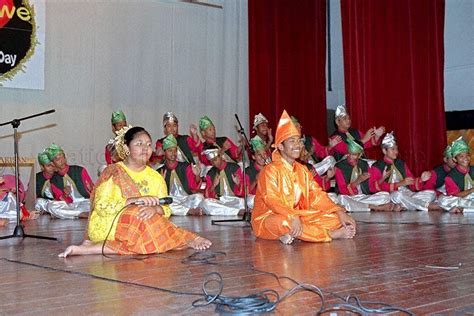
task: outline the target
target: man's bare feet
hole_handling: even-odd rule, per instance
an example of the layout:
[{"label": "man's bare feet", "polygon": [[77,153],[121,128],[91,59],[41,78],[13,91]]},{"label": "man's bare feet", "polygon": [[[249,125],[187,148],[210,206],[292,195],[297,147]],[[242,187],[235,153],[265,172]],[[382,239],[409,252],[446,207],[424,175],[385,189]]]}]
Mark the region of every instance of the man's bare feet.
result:
[{"label": "man's bare feet", "polygon": [[390,203],[394,205],[393,206],[391,210],[391,211],[396,212],[401,212],[403,209],[401,205],[400,204],[392,203]]},{"label": "man's bare feet", "polygon": [[189,210],[187,214],[187,215],[192,216],[200,216],[207,215],[203,212],[202,208],[198,207],[199,208],[194,208]]},{"label": "man's bare feet", "polygon": [[443,209],[438,205],[440,204],[434,203],[429,203],[428,210],[431,211],[443,211]]},{"label": "man's bare feet", "polygon": [[243,216],[245,213],[245,209],[240,209],[238,213],[238,216]]},{"label": "man's bare feet", "polygon": [[35,220],[39,218],[40,214],[40,212],[35,210],[36,211],[33,211],[29,212],[29,216],[26,218],[24,219],[27,220]]},{"label": "man's bare feet", "polygon": [[83,212],[79,214],[78,217],[79,218],[86,218],[86,220],[89,216],[89,212]]},{"label": "man's bare feet", "polygon": [[280,237],[279,238],[279,239],[282,243],[287,245],[291,244],[294,240],[294,239],[290,234],[286,234]]},{"label": "man's bare feet", "polygon": [[188,242],[188,247],[189,247],[196,250],[205,250],[209,248],[212,244],[213,243],[209,240],[205,238],[199,236],[194,239],[194,240],[189,243]]},{"label": "man's bare feet", "polygon": [[332,239],[350,239],[354,237],[356,233],[356,231],[355,227],[351,225],[347,225],[347,226],[344,227],[344,226],[336,230],[332,231],[329,232]]},{"label": "man's bare feet", "polygon": [[394,204],[390,202],[391,203],[388,203],[380,205],[369,205],[369,207],[371,210],[378,211],[392,211]]},{"label": "man's bare feet", "polygon": [[463,213],[463,209],[459,207],[454,207],[450,209],[449,212],[449,213],[454,214],[458,214]]}]

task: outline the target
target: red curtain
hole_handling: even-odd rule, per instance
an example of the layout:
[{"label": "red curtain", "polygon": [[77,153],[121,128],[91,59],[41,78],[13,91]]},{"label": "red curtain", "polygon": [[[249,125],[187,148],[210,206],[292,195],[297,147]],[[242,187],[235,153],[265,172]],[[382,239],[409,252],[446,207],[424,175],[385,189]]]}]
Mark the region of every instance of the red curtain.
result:
[{"label": "red curtain", "polygon": [[325,73],[326,49],[326,0],[249,0],[249,103],[250,125],[252,125],[254,115],[260,112],[268,118],[274,133],[279,118],[284,108],[291,115],[297,116],[303,127],[303,132],[315,137],[323,144],[327,144]]},{"label": "red curtain", "polygon": [[[445,114],[444,109],[444,79],[443,75],[444,63],[444,19],[445,7],[444,0],[341,0],[341,13],[342,19],[346,102],[353,121],[353,126],[364,131],[375,125],[384,125],[388,131],[394,130],[398,141],[401,159],[405,160],[413,172],[418,175],[424,170],[430,169],[441,162],[443,150],[446,145]],[[380,156],[380,148],[376,153]]]}]

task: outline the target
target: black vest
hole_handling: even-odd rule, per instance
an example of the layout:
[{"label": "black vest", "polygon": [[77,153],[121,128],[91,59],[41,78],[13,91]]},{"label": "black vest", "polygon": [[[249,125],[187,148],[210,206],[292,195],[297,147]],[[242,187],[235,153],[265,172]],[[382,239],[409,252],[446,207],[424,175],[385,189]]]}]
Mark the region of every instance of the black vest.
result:
[{"label": "black vest", "polygon": [[44,194],[44,188],[50,180],[47,180],[44,176],[43,172],[39,172],[37,173],[36,174],[36,196],[37,198],[52,199]]},{"label": "black vest", "polygon": [[166,166],[166,164],[161,167],[157,170],[159,172],[164,171],[165,176],[164,177],[165,181],[167,185],[168,193],[169,195],[169,190],[171,183],[171,179],[172,171],[175,171],[186,193],[191,194],[193,194],[189,187],[189,183],[187,177],[186,171],[189,165],[191,164],[184,162],[178,162],[178,163],[175,169],[171,169]]},{"label": "black vest", "polygon": [[[449,177],[452,178],[455,183],[461,192],[466,190],[465,183],[465,178],[466,174],[461,173],[457,168],[453,168],[448,174]],[[474,181],[474,167],[471,166],[469,172],[471,179],[473,179]]]},{"label": "black vest", "polygon": [[[405,162],[399,159],[396,159],[394,162],[395,167],[399,170],[401,174],[403,179],[406,177]],[[381,160],[377,160],[372,166],[378,169],[379,169],[383,176],[383,172],[386,166],[388,170],[389,169],[391,165],[388,165],[382,158]],[[383,182],[389,183],[390,176]]]},{"label": "black vest", "polygon": [[[232,175],[235,174],[240,167],[236,164],[227,162],[227,164],[224,170],[226,176],[229,184],[230,184],[231,188],[230,187],[231,191],[235,185],[235,184],[232,178]],[[209,175],[211,179],[211,183],[216,177],[222,171],[215,167],[213,167],[208,171],[207,175]],[[220,183],[216,186],[215,191],[219,197],[220,195]]]},{"label": "black vest", "polygon": [[[368,172],[369,167],[366,161],[359,159],[357,165],[353,166],[348,163],[347,159],[344,159],[336,164],[336,167],[341,170],[347,185],[351,182],[351,176],[354,168],[359,168],[360,170],[360,174],[365,173],[363,172]],[[360,185],[363,194],[371,194],[369,187],[369,181],[368,179],[363,182]],[[336,186],[336,194],[340,194],[338,186]]]},{"label": "black vest", "polygon": [[[84,168],[76,165],[70,165],[69,167],[69,171],[67,172],[67,176],[69,176],[74,183],[79,193],[85,198],[90,198],[90,195],[85,186],[82,179],[82,172]],[[64,190],[64,177],[58,174],[56,174],[51,178],[50,182],[62,191]]]}]

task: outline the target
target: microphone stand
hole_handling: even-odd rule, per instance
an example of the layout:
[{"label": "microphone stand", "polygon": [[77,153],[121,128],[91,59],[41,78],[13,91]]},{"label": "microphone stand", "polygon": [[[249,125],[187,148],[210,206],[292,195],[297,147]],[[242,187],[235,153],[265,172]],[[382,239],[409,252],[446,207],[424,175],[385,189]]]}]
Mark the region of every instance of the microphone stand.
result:
[{"label": "microphone stand", "polygon": [[55,109],[40,113],[18,119],[14,119],[11,121],[3,123],[0,123],[0,126],[11,124],[14,130],[14,150],[15,172],[15,176],[16,194],[15,192],[16,200],[16,209],[17,215],[16,222],[16,226],[13,232],[13,234],[5,236],[0,237],[0,240],[4,239],[15,238],[24,238],[28,237],[32,238],[52,240],[57,240],[57,238],[41,236],[31,235],[25,233],[23,225],[20,222],[20,208],[19,185],[20,178],[19,173],[19,166],[18,143],[18,138],[17,129],[20,125],[21,121],[55,112]]},{"label": "microphone stand", "polygon": [[243,175],[244,197],[244,213],[241,219],[217,220],[211,220],[211,224],[214,225],[218,223],[235,222],[242,222],[249,223],[251,218],[250,210],[248,206],[248,191],[246,175],[246,164],[249,160],[246,160],[247,154],[247,148],[250,148],[250,144],[237,114],[234,115],[238,123],[239,127],[238,131],[245,141],[241,142],[241,147],[243,171]]}]

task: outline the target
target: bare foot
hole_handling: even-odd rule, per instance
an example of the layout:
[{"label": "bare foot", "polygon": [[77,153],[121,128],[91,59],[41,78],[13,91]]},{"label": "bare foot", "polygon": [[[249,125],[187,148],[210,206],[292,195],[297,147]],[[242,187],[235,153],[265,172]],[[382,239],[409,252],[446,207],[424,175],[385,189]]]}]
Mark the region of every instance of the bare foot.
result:
[{"label": "bare foot", "polygon": [[6,219],[2,218],[1,220],[0,218],[0,227],[3,227],[8,225],[9,221],[10,220]]},{"label": "bare foot", "polygon": [[430,203],[428,207],[428,210],[431,211],[443,211],[443,210],[438,204],[434,203]]},{"label": "bare foot", "polygon": [[458,214],[463,213],[463,209],[459,207],[454,207],[450,209],[449,212],[449,213],[454,214]]},{"label": "bare foot", "polygon": [[187,214],[187,215],[194,216],[201,216],[205,215],[202,209],[203,208],[197,207],[199,208],[194,208],[189,210]]},{"label": "bare foot", "polygon": [[332,239],[350,239],[354,237],[356,233],[355,227],[354,227],[351,225],[347,225],[345,228],[344,226],[336,230],[332,231],[330,231],[330,235]]},{"label": "bare foot", "polygon": [[89,218],[89,212],[83,212],[79,214],[78,217],[79,218],[87,218],[85,219]]},{"label": "bare foot", "polygon": [[40,217],[40,212],[35,210],[36,211],[32,211],[28,214],[30,215],[24,220],[35,220]]},{"label": "bare foot", "polygon": [[65,258],[70,255],[74,255],[76,250],[78,250],[78,246],[72,245],[68,247],[67,247],[65,251],[59,254],[58,253],[58,257],[63,258]]},{"label": "bare foot", "polygon": [[392,211],[395,212],[401,212],[402,210],[402,206],[399,204],[392,203],[393,205]]},{"label": "bare foot", "polygon": [[291,244],[294,240],[294,239],[290,234],[286,234],[280,237],[279,238],[279,239],[282,243],[287,245]]},{"label": "bare foot", "polygon": [[199,236],[189,243],[188,244],[189,247],[194,249],[197,250],[205,250],[209,248],[212,244],[213,243],[209,240],[205,238]]},{"label": "bare foot", "polygon": [[392,211],[394,204],[392,203],[385,203],[387,204],[377,205],[371,205],[369,206],[371,210],[378,211]]},{"label": "bare foot", "polygon": [[240,209],[238,213],[238,216],[243,216],[245,213],[245,209]]}]

